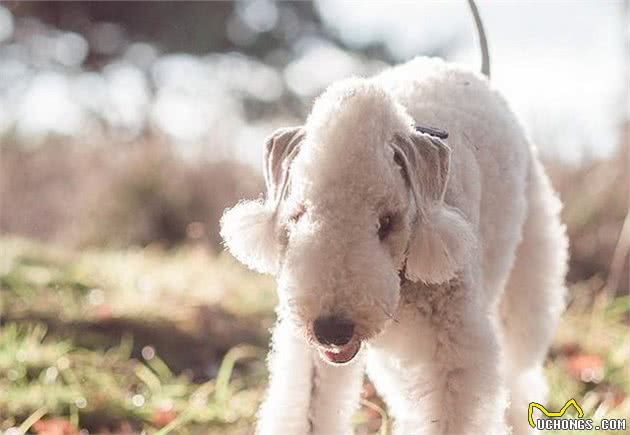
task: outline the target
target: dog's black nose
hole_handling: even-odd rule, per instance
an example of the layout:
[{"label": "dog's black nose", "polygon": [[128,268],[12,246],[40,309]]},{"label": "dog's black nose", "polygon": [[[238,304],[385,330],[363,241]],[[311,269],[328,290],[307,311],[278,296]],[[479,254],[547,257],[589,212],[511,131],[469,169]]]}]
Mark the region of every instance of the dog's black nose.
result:
[{"label": "dog's black nose", "polygon": [[336,316],[327,316],[325,317],[319,317],[314,321],[313,328],[316,339],[323,345],[333,345],[342,346],[348,344],[351,340],[354,334],[354,329],[355,325],[352,321]]}]

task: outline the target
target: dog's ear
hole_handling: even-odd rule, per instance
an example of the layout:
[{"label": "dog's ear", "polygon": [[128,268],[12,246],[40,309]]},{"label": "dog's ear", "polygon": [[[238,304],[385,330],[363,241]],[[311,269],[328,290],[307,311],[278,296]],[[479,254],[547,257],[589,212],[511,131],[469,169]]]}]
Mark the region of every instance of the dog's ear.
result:
[{"label": "dog's ear", "polygon": [[221,233],[225,245],[238,260],[250,268],[259,272],[272,274],[276,273],[280,257],[280,245],[278,239],[277,215],[280,204],[284,197],[288,188],[290,164],[297,153],[304,136],[304,131],[302,127],[293,127],[277,130],[267,139],[264,153],[263,170],[266,186],[266,195],[264,200],[244,201],[225,211],[220,223]]},{"label": "dog's ear", "polygon": [[283,128],[276,131],[266,140],[263,161],[263,170],[267,191],[267,201],[278,199],[278,195],[283,195],[281,191],[285,178],[288,174],[290,164],[304,138],[304,128],[300,126]]},{"label": "dog's ear", "polygon": [[422,281],[426,283],[440,283],[452,279],[464,266],[474,242],[474,237],[469,224],[460,211],[445,204],[444,198],[448,184],[450,168],[450,148],[437,136],[414,131],[408,136],[396,135],[393,144],[395,162],[400,165],[416,206],[417,212],[408,249],[405,273],[407,278],[413,281]]}]

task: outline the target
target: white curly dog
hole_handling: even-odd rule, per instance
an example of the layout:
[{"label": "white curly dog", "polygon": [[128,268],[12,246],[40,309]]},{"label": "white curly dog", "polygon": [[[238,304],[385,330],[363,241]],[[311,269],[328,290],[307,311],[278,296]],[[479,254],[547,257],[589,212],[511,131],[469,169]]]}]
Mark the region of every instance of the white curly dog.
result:
[{"label": "white curly dog", "polygon": [[560,204],[530,142],[508,105],[483,76],[436,59],[418,58],[369,79],[353,78],[334,84],[317,100],[304,126],[278,130],[267,142],[265,158],[266,200],[242,202],[226,212],[222,220],[222,235],[231,253],[248,267],[277,276],[279,302],[269,362],[270,386],[259,414],[258,435],[351,435],[352,417],[357,408],[365,370],[390,409],[396,434],[486,435],[525,434],[532,431],[527,422],[528,402],[544,401],[546,386],[541,367],[564,304],[567,242],[559,216]]}]

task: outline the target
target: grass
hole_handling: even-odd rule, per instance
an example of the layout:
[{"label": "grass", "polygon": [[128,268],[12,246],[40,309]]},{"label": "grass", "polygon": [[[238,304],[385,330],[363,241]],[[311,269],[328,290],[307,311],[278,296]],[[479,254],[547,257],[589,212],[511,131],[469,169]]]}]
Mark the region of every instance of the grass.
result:
[{"label": "grass", "polygon": [[[275,300],[272,281],[244,270],[228,256],[215,256],[193,246],[167,252],[151,246],[145,249],[77,251],[42,245],[22,239],[0,238],[0,309],[2,325],[0,333],[0,429],[12,433],[41,432],[65,426],[71,434],[82,428],[94,432],[129,432],[233,435],[251,433],[255,412],[264,391],[266,376],[264,360]],[[607,301],[591,295],[602,284],[595,279],[573,285],[571,307],[565,314],[545,367],[552,391],[546,405],[549,410],[560,409],[569,398],[575,398],[589,419],[630,417],[630,336],[629,331],[630,297]],[[387,434],[390,423],[380,402],[366,383],[360,412],[356,416],[357,434]]]},{"label": "grass", "polygon": [[[630,296],[620,297],[610,302],[602,295],[595,296],[595,300],[585,296],[585,292],[576,285],[573,290],[574,299],[569,309],[564,315],[546,365],[546,371],[550,386],[549,410],[559,410],[570,398],[575,398],[582,408],[586,418],[592,418],[596,424],[603,418],[621,418],[626,419],[627,430],[621,433],[630,433],[630,343]],[[619,434],[619,431],[596,431],[602,434]],[[572,431],[573,434],[590,434],[594,431]],[[548,434],[566,434],[566,431],[549,431]],[[583,286],[595,285],[599,287],[598,283],[582,283]]]},{"label": "grass", "polygon": [[221,377],[199,384],[193,384],[186,375],[174,375],[160,358],[152,354],[141,360],[131,357],[132,344],[129,339],[104,352],[78,348],[66,341],[54,340],[43,341],[46,330],[42,325],[25,325],[7,324],[0,336],[0,373],[5,380],[1,382],[3,394],[0,407],[4,427],[18,425],[35,413],[41,417],[60,416],[67,418],[73,427],[87,427],[100,432],[107,430],[120,431],[126,427],[136,431],[164,428],[168,431],[177,428],[179,433],[198,433],[202,426],[220,428],[240,424],[249,424],[260,393],[256,376],[243,375],[236,380],[230,379],[234,361],[245,357],[259,356],[256,348],[236,347],[228,354],[219,370]]},{"label": "grass", "polygon": [[0,282],[2,294],[2,326],[0,337],[0,430],[19,427],[32,416],[54,423],[53,417],[63,417],[75,428],[84,427],[94,431],[176,431],[180,433],[238,433],[250,425],[263,388],[266,330],[272,321],[271,283],[239,268],[227,257],[212,258],[204,251],[191,248],[166,254],[154,248],[121,252],[75,252],[41,246],[19,239],[5,239],[0,242]]}]

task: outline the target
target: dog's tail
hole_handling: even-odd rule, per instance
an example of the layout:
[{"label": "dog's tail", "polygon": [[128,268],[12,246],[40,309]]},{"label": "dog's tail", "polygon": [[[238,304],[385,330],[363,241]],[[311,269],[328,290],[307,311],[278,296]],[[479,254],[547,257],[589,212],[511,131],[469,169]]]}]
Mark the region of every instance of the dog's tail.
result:
[{"label": "dog's tail", "polygon": [[488,46],[485,32],[483,24],[477,7],[474,0],[468,0],[469,6],[474,19],[479,41],[482,59],[481,68],[481,72],[490,79],[490,63]]}]

